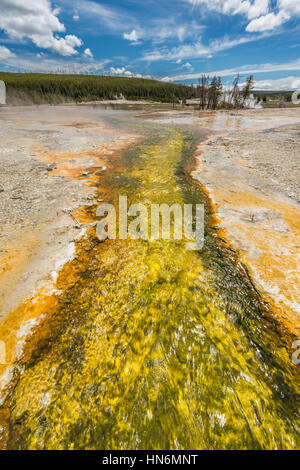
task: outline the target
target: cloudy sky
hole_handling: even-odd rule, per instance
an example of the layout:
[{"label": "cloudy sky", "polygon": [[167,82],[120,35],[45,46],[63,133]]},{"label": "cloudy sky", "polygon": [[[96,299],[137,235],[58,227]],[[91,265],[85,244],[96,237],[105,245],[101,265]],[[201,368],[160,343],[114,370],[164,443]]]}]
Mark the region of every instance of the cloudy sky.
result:
[{"label": "cloudy sky", "polygon": [[0,70],[20,71],[87,73],[152,77],[172,81],[195,83],[202,73],[222,75],[225,84],[230,82],[234,74],[240,72],[243,77],[253,72],[257,87],[268,89],[300,89],[300,0],[98,0],[0,0]]}]

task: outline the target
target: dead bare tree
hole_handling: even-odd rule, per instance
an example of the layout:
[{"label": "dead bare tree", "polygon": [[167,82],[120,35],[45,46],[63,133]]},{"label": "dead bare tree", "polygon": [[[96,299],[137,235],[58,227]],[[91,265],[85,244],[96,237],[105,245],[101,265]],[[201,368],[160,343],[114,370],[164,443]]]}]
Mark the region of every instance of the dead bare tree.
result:
[{"label": "dead bare tree", "polygon": [[219,99],[221,95],[222,89],[222,82],[220,77],[213,77],[211,82],[209,76],[202,75],[201,79],[198,79],[198,84],[196,92],[196,95],[199,99],[199,108],[203,110],[206,109],[217,109]]},{"label": "dead bare tree", "polygon": [[251,92],[254,86],[253,75],[250,75],[247,79],[245,86],[243,88],[241,93],[242,97],[242,107],[245,108],[247,100],[249,99]]},{"label": "dead bare tree", "polygon": [[211,81],[211,82],[208,87],[207,97],[208,95],[207,104],[207,108],[213,110],[217,109],[218,104],[220,97],[222,93],[222,82],[220,77],[215,76]]},{"label": "dead bare tree", "polygon": [[241,106],[241,96],[239,84],[240,80],[240,75],[238,74],[234,80],[232,90],[231,92],[229,104],[233,106],[234,108],[239,109]]}]

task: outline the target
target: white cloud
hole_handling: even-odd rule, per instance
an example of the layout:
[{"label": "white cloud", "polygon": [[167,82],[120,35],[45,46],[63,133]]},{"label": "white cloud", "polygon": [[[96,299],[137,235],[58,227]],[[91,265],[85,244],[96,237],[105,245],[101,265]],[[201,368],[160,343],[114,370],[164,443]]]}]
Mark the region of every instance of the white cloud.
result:
[{"label": "white cloud", "polygon": [[274,29],[280,26],[291,19],[293,17],[300,15],[300,4],[299,0],[278,0],[277,3],[278,13],[272,12],[264,16],[262,16],[254,20],[248,25],[246,29],[248,32],[259,31],[265,31]]},{"label": "white cloud", "polygon": [[182,67],[188,69],[189,71],[193,71],[194,69],[191,63],[188,62],[184,64],[183,63]]},{"label": "white cloud", "polygon": [[137,42],[139,39],[139,37],[137,32],[134,28],[131,33],[128,34],[126,33],[123,34],[123,38],[129,41],[133,42]]},{"label": "white cloud", "polygon": [[278,5],[279,9],[283,10],[286,12],[292,14],[290,15],[296,14],[300,14],[300,5],[299,0],[278,0]]},{"label": "white cloud", "polygon": [[88,57],[93,58],[93,54],[89,48],[86,48],[84,51],[84,55]]},{"label": "white cloud", "polygon": [[230,39],[226,37],[221,40],[212,41],[209,45],[205,46],[200,39],[198,42],[191,44],[186,44],[170,49],[166,49],[166,48],[146,53],[141,59],[146,61],[171,60],[175,60],[177,64],[179,60],[194,59],[204,57],[212,57],[213,54],[224,50],[230,49],[239,45],[255,41],[260,39],[264,36],[260,35],[258,36],[247,36],[236,39]]},{"label": "white cloud", "polygon": [[300,4],[299,0],[277,0],[276,4],[268,0],[185,0],[194,5],[201,5],[210,10],[229,15],[241,14],[246,16],[250,21],[246,28],[246,32],[256,32],[269,31],[277,28],[289,20],[294,16],[300,15]]},{"label": "white cloud", "polygon": [[153,78],[149,75],[136,74],[128,70],[124,67],[110,67],[110,74],[113,75],[126,77],[145,78]]},{"label": "white cloud", "polygon": [[80,20],[79,19],[79,15],[78,14],[74,14],[73,16],[73,20],[76,21]]},{"label": "white cloud", "polygon": [[104,5],[91,0],[59,0],[66,6],[70,8],[78,14],[83,23],[88,23],[89,32],[98,35],[109,33],[120,35],[134,45],[138,44],[141,40],[156,43],[162,43],[168,41],[177,40],[181,42],[191,37],[194,42],[199,35],[205,28],[195,20],[183,23],[181,18],[171,12],[168,16],[162,18],[158,15],[147,17],[146,16],[137,18],[134,13],[129,14],[123,9]]},{"label": "white cloud", "polygon": [[177,47],[175,47],[169,50],[167,49],[156,50],[146,53],[141,59],[147,61],[172,60],[179,60],[181,61],[188,58],[196,58],[205,56],[209,56],[211,53],[209,47],[204,46],[200,41],[195,44],[187,44]]},{"label": "white cloud", "polygon": [[[94,31],[92,32],[98,33],[107,30],[119,33],[119,32],[124,30],[124,24],[129,28],[133,28],[132,19],[127,15],[115,8],[108,7],[90,0],[63,0],[64,6],[69,6],[84,21],[89,21],[89,32]],[[100,23],[101,28],[98,27]]]},{"label": "white cloud", "polygon": [[0,46],[0,60],[4,60],[11,57],[15,57],[15,53],[14,55],[9,49],[4,46]]},{"label": "white cloud", "polygon": [[161,19],[157,19],[150,24],[149,25],[149,20],[143,30],[143,38],[151,41],[158,44],[163,43],[174,40],[182,42],[188,39],[193,39],[191,40],[196,41],[199,35],[203,32],[205,28],[196,21],[192,21],[187,23],[184,23],[176,17],[169,16],[171,17]]},{"label": "white cloud", "polygon": [[75,48],[81,47],[83,43],[81,39],[74,35],[66,35],[65,38],[57,37],[59,36],[48,38],[37,38],[35,42],[38,47],[52,50],[57,53],[63,56],[69,56],[79,53]]},{"label": "white cloud", "polygon": [[[287,71],[300,71],[300,59],[290,62],[279,64],[270,63],[250,65],[245,65],[236,67],[229,69],[206,72],[211,76],[215,76],[226,77],[234,76],[238,74],[245,75],[263,73],[267,73]],[[174,76],[168,78],[174,81],[193,80],[199,78],[204,71],[200,71],[196,73],[182,74]]]},{"label": "white cloud", "polygon": [[11,38],[18,40],[29,38],[37,47],[51,50],[61,55],[66,56],[77,54],[76,48],[82,46],[82,41],[74,35],[67,35],[63,37],[58,36],[57,33],[65,33],[65,27],[58,18],[59,9],[52,8],[51,4],[49,0],[20,0],[0,0],[0,7],[1,11],[0,22],[0,29],[4,30]]},{"label": "white cloud", "polygon": [[[108,32],[116,34],[121,34],[123,38],[130,41],[135,44],[142,40],[151,41],[155,43],[161,43],[166,41],[175,39],[181,42],[189,38],[193,38],[194,42],[198,35],[205,28],[196,21],[191,21],[188,23],[183,24],[181,19],[173,15],[171,11],[169,17],[147,17],[136,19],[134,14],[129,15],[122,9],[101,4],[91,0],[61,0],[80,16],[80,19],[85,22],[89,21],[89,32],[99,35]],[[123,31],[126,26],[126,32]]]},{"label": "white cloud", "polygon": [[[251,19],[256,18],[269,12],[269,4],[270,4],[269,0],[257,0],[252,3],[248,2],[243,2],[246,3],[247,14],[248,18]],[[247,4],[250,4],[249,7]]]},{"label": "white cloud", "polygon": [[273,12],[255,19],[249,23],[246,29],[246,31],[251,32],[261,32],[275,29],[289,19],[289,15],[288,15],[283,11],[282,11],[277,14],[274,14]]},{"label": "white cloud", "polygon": [[118,75],[123,76],[128,75],[132,76],[133,75],[132,72],[128,71],[125,67],[110,67],[110,73],[113,75]]},{"label": "white cloud", "polygon": [[300,89],[300,77],[291,76],[279,79],[269,79],[257,81],[254,82],[255,89],[260,90],[296,90]]},{"label": "white cloud", "polygon": [[63,73],[74,74],[96,74],[100,73],[103,74],[106,66],[110,63],[110,60],[103,60],[98,62],[91,60],[86,61],[83,59],[75,61],[73,58],[50,58],[44,53],[34,54],[32,53],[18,56],[13,54],[8,57],[1,59],[1,46],[0,48],[0,56],[2,69],[14,71],[17,69],[23,72],[50,73],[58,73],[65,74]]},{"label": "white cloud", "polygon": [[181,42],[183,41],[185,37],[186,31],[184,26],[182,26],[177,29],[177,33],[179,41]]},{"label": "white cloud", "polygon": [[230,14],[234,15],[239,14],[244,14],[250,19],[252,19],[265,14],[269,12],[269,0],[186,0],[195,5],[204,5],[207,9],[214,10],[221,13],[226,14]]}]

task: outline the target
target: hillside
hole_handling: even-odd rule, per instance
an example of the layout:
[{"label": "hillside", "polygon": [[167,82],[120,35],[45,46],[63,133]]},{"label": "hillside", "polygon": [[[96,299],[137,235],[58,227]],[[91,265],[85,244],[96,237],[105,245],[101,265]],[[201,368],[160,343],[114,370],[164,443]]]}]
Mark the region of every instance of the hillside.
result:
[{"label": "hillside", "polygon": [[149,79],[103,76],[71,75],[37,74],[23,74],[0,72],[0,80],[3,80],[7,86],[7,104],[25,104],[56,103],[72,101],[79,102],[109,99],[113,100],[121,96],[131,100],[142,100],[168,102],[172,102],[175,95],[175,100],[186,99],[193,97],[193,88],[186,86],[167,83]]}]

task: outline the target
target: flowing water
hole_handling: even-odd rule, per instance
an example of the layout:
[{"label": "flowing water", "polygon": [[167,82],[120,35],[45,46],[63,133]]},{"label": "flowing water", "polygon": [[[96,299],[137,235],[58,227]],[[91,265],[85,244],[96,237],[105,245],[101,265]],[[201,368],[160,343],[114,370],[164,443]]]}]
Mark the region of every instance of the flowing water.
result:
[{"label": "flowing water", "polygon": [[[278,327],[234,265],[224,256],[212,232],[206,228],[205,247],[200,251],[187,251],[184,241],[130,241],[112,240],[101,243],[92,235],[78,247],[75,284],[63,293],[59,309],[48,321],[52,336],[40,343],[35,354],[24,370],[15,388],[11,405],[9,448],[27,449],[287,449],[299,446],[298,382],[286,343]],[[123,153],[101,180],[99,190],[107,202],[117,203],[119,194],[128,196],[128,203],[207,203],[205,196],[184,171],[194,147],[192,134],[181,129],[154,127],[145,141]]]}]

